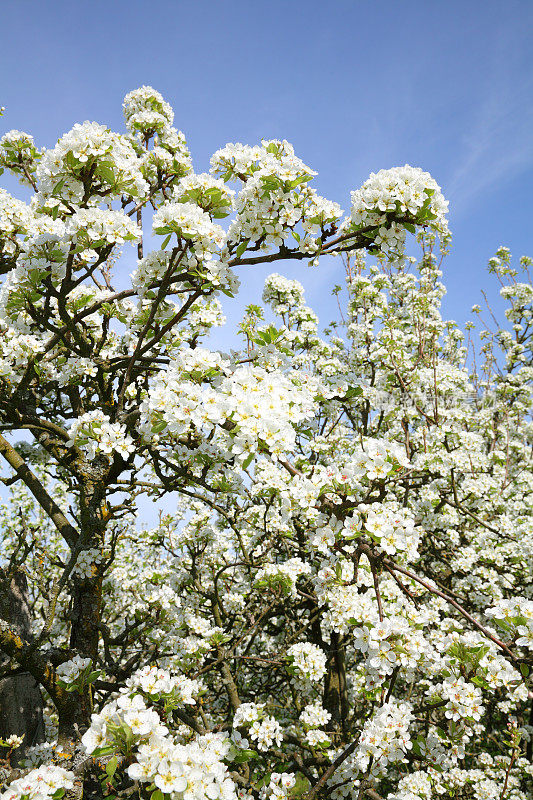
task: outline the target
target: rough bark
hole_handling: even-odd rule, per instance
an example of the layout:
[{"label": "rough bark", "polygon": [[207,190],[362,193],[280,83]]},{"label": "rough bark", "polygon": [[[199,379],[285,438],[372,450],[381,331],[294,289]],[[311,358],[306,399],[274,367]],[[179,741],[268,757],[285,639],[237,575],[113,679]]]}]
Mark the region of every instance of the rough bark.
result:
[{"label": "rough bark", "polygon": [[[73,572],[70,584],[71,601],[70,606],[71,629],[70,638],[70,648],[84,658],[92,658],[93,664],[97,661],[100,630],[102,599],[102,575],[96,571],[92,576],[83,576]],[[106,491],[105,476],[108,465],[105,461],[101,466],[102,475],[100,479],[94,480],[87,478],[80,490],[80,536],[79,541],[83,543],[83,548],[101,551],[104,539],[106,523],[106,512],[105,495]],[[89,726],[92,707],[90,690],[88,686],[83,694],[72,693],[70,701],[58,709],[59,715],[59,739],[64,740],[76,737]]]},{"label": "rough bark", "polygon": [[[0,738],[6,738],[13,734],[24,736],[23,744],[12,753],[11,762],[14,766],[30,747],[45,740],[43,716],[43,700],[38,683],[32,675],[21,667],[17,667],[0,679]],[[26,597],[27,587],[26,576],[22,570],[17,570],[10,577],[3,575],[0,584],[0,619],[4,619],[23,641],[29,641],[31,634],[31,619]],[[0,670],[10,668],[9,657],[0,655]]]},{"label": "rough bark", "polygon": [[342,735],[346,734],[346,726],[349,709],[348,704],[344,642],[343,637],[336,633],[332,633],[328,654],[324,693],[324,706],[332,714],[332,721]]}]

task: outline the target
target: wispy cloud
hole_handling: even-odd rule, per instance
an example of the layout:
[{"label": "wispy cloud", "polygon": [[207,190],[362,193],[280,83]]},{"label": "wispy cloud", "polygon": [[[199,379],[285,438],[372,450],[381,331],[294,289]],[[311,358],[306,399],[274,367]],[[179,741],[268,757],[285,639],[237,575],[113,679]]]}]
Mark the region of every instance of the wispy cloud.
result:
[{"label": "wispy cloud", "polygon": [[470,116],[471,126],[463,141],[463,151],[446,187],[446,193],[456,214],[461,214],[480,194],[490,192],[533,166],[533,80],[526,74],[523,81],[517,83],[517,70],[510,71],[501,56],[497,54],[487,79],[487,87],[478,104],[473,106]]}]

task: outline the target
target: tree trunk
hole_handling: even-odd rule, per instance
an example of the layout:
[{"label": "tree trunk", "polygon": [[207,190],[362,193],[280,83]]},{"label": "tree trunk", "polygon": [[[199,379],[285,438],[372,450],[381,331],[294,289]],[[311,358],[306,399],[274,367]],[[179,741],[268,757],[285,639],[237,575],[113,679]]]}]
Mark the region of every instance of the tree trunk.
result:
[{"label": "tree trunk", "polygon": [[[12,753],[11,762],[14,766],[23,757],[28,748],[44,741],[45,737],[43,714],[43,700],[39,686],[32,675],[19,669],[15,669],[0,679],[0,738],[6,738],[13,734],[24,737],[23,744]],[[0,619],[4,619],[17,634],[25,641],[29,641],[31,637],[31,619],[27,599],[27,581],[23,570],[17,570],[14,574],[0,582]],[[2,668],[9,669],[9,658],[0,656],[0,673]]]},{"label": "tree trunk", "polygon": [[[96,566],[89,577],[75,572],[71,575],[70,586],[71,595],[70,604],[71,630],[70,637],[70,648],[83,658],[91,658],[94,666],[97,660],[100,630],[102,598],[102,576]],[[100,553],[103,546],[106,525],[105,504],[106,485],[104,480],[87,480],[80,488],[80,536],[84,550],[94,549]],[[61,741],[75,738],[89,727],[92,708],[90,686],[82,694],[72,693],[64,704],[58,705],[59,723],[59,737]],[[103,476],[108,465],[104,460],[101,469]]]},{"label": "tree trunk", "polygon": [[340,635],[334,632],[331,635],[329,651],[327,655],[327,670],[323,697],[324,707],[332,714],[332,722],[343,736],[346,732],[346,724],[349,711],[346,677],[344,638]]}]

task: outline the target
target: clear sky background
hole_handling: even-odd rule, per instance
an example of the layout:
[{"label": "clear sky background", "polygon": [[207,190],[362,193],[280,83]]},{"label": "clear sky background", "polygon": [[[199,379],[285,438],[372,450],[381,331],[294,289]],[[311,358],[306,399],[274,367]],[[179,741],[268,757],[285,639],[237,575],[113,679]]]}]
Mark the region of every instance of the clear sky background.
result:
[{"label": "clear sky background", "polygon": [[[254,144],[262,137],[288,138],[302,159],[320,173],[314,183],[319,192],[348,210],[350,190],[358,188],[371,171],[407,163],[427,169],[438,181],[449,201],[454,244],[445,266],[445,314],[461,323],[470,318],[471,305],[480,301],[483,285],[494,298],[498,287],[485,276],[486,262],[500,244],[508,245],[515,256],[533,253],[531,188],[533,167],[533,0],[380,0],[339,0],[321,1],[189,0],[125,1],[3,0],[0,63],[0,105],[7,107],[1,130],[16,128],[32,132],[39,146],[53,146],[60,135],[86,118],[123,131],[121,104],[124,93],[145,83],[156,87],[175,108],[177,126],[186,134],[197,172],[208,170],[210,154],[230,140]],[[330,260],[314,271],[302,265],[276,265],[276,270],[300,279],[308,289],[307,298],[326,324],[334,309],[326,291],[342,277],[340,261]],[[236,307],[257,300],[271,267],[240,272],[243,293]]]}]

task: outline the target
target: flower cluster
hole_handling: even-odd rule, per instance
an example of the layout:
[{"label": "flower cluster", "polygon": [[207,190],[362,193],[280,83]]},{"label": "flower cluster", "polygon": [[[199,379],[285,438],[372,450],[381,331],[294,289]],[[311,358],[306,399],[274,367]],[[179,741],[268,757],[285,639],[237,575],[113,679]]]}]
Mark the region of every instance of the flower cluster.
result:
[{"label": "flower cluster", "polygon": [[[104,746],[112,746],[118,749],[125,746],[130,749],[135,745],[151,736],[164,737],[168,732],[168,728],[161,723],[161,719],[156,711],[148,707],[143,698],[140,694],[123,694],[103,707],[100,713],[92,715],[90,727],[82,737],[82,743],[88,755]],[[131,741],[123,739],[126,734],[131,731]]]},{"label": "flower cluster", "polygon": [[264,714],[264,703],[260,704],[252,702],[248,702],[246,703],[241,703],[234,714],[233,723],[233,727],[237,728],[242,726],[246,726],[258,720]]},{"label": "flower cluster", "polygon": [[274,744],[280,746],[283,736],[282,729],[278,721],[272,716],[266,715],[261,719],[253,722],[249,729],[248,734],[252,740],[256,742],[258,749],[262,751],[268,751]]},{"label": "flower cluster", "polygon": [[[165,127],[156,137],[154,145],[151,149],[140,151],[140,169],[144,179],[154,187],[160,184],[162,175],[165,175],[169,184],[188,174],[192,171],[191,159],[184,134],[172,127]],[[152,113],[148,112],[142,119],[143,130],[139,130],[139,135],[143,136],[145,131],[147,136],[151,136],[154,129]],[[157,191],[152,188],[151,194],[161,200],[166,199],[166,194],[162,191]]]},{"label": "flower cluster", "polygon": [[239,143],[229,143],[224,147],[218,150],[211,156],[211,172],[216,175],[221,175],[225,181],[233,179],[245,180],[259,169],[259,165],[265,154],[264,148],[260,146],[250,146]]},{"label": "flower cluster", "polygon": [[151,735],[147,742],[139,746],[135,762],[127,768],[129,777],[142,783],[152,783],[171,800],[219,800],[236,800],[235,784],[228,774],[227,768],[222,759],[228,755],[230,747],[228,734],[206,734],[187,744],[176,743],[169,737]]},{"label": "flower cluster", "polygon": [[284,595],[296,596],[296,584],[301,575],[305,575],[310,573],[309,565],[299,558],[295,557],[284,562],[271,564],[267,564],[258,571],[255,578],[255,585],[260,588],[268,587],[274,590],[280,591]]},{"label": "flower cluster", "polygon": [[149,136],[156,132],[164,133],[166,129],[172,126],[174,115],[172,108],[163,98],[161,94],[149,86],[143,86],[126,94],[123,103],[123,111],[127,127],[132,134],[139,133],[143,136]]},{"label": "flower cluster", "polygon": [[[320,249],[320,237],[325,228],[336,223],[343,212],[338,205],[319,196],[307,184],[316,173],[295,156],[293,147],[285,140],[264,140],[261,147],[252,148],[239,144],[230,144],[215,153],[211,161],[211,171],[225,180],[236,178],[245,183],[235,202],[237,216],[228,229],[228,248],[238,256],[251,245],[258,244],[261,250],[268,250],[273,246],[280,246],[289,234],[301,251],[313,253]],[[299,234],[294,228],[298,225],[302,226]]]},{"label": "flower cluster", "polygon": [[[389,442],[378,439],[363,439],[363,446],[352,446],[349,452],[343,454],[342,458],[336,459],[326,466],[319,466],[313,476],[313,482],[325,489],[330,487],[337,492],[342,494],[357,492],[363,484],[373,481],[383,480],[409,464],[404,451],[394,442]],[[350,394],[350,388],[358,394],[362,394],[360,388],[345,386],[334,387],[332,383],[331,395],[339,396]],[[358,522],[356,527],[362,527]]]},{"label": "flower cluster", "polygon": [[[98,748],[107,747],[118,752],[133,753],[134,761],[127,768],[129,777],[142,783],[152,783],[172,800],[195,800],[206,796],[212,799],[234,800],[234,785],[227,773],[227,768],[221,761],[229,754],[230,744],[228,734],[206,734],[188,742],[180,742],[170,734],[167,726],[163,724],[157,711],[148,707],[140,694],[122,694],[118,699],[107,704],[99,714],[93,714],[90,727],[81,740],[88,754],[98,752]],[[144,684],[151,690],[156,690],[154,697],[171,694],[178,688],[172,676],[149,669],[139,673],[134,683]]]},{"label": "flower cluster", "polygon": [[444,236],[448,235],[446,217],[448,204],[444,199],[439,186],[429,174],[420,169],[407,165],[373,173],[360,189],[351,193],[351,203],[350,224],[355,231],[368,228],[376,230],[372,242],[385,252],[398,252],[405,240],[405,224],[427,224]]},{"label": "flower cluster", "polygon": [[128,692],[140,691],[151,697],[171,698],[175,706],[194,705],[202,689],[202,684],[197,680],[188,678],[184,675],[173,675],[167,670],[153,666],[147,666],[136,672],[132,677],[127,680],[125,685]]},{"label": "flower cluster", "polygon": [[259,750],[266,751],[274,744],[279,745],[282,740],[282,729],[279,723],[273,716],[266,714],[264,708],[264,704],[248,703],[244,703],[239,706],[234,715],[233,722],[233,728],[243,727],[247,729],[247,735],[256,743]]},{"label": "flower cluster", "polygon": [[435,687],[435,693],[441,696],[448,701],[446,706],[445,713],[446,717],[454,721],[463,720],[478,721],[483,713],[482,696],[480,689],[471,683],[467,682],[462,677],[446,678],[440,687]]},{"label": "flower cluster", "polygon": [[78,677],[90,666],[92,662],[90,658],[83,658],[77,655],[71,659],[60,664],[56,669],[56,674],[61,683],[67,684],[75,682]]},{"label": "flower cluster", "polygon": [[391,763],[403,761],[412,746],[409,730],[413,717],[412,709],[409,703],[398,703],[392,700],[383,704],[372,718],[365,723],[357,749],[355,759],[361,771],[365,771],[368,767],[371,757],[373,761],[372,771],[375,774],[379,774]]},{"label": "flower cluster", "polygon": [[413,518],[403,510],[394,510],[389,507],[376,504],[369,507],[364,525],[366,530],[372,538],[379,542],[381,549],[390,554],[406,553],[408,561],[416,558],[419,535],[415,530]]},{"label": "flower cluster", "polygon": [[326,725],[331,718],[331,713],[324,709],[319,701],[314,702],[306,705],[303,711],[300,715],[299,720],[305,733],[305,740],[312,748],[325,748],[330,746],[331,742],[330,738],[327,733],[319,729],[323,726]]},{"label": "flower cluster", "polygon": [[[135,196],[144,195],[148,187],[140,172],[138,159],[135,150],[125,136],[120,135],[97,123],[88,121],[82,124],[77,124],[61,138],[53,149],[44,151],[36,172],[39,189],[39,201],[51,209],[57,206],[66,208],[65,204],[97,204],[103,195],[124,193]],[[89,185],[93,191],[88,191]]]},{"label": "flower cluster", "polygon": [[507,631],[511,631],[517,637],[515,641],[518,646],[533,650],[533,601],[522,597],[517,597],[510,600],[501,600],[494,606],[485,611],[486,615],[494,619],[498,626]]},{"label": "flower cluster", "polygon": [[13,129],[5,133],[0,139],[1,163],[6,165],[14,162],[21,158],[22,160],[34,158],[37,152],[35,146],[33,137],[25,132]]},{"label": "flower cluster", "polygon": [[365,665],[369,674],[368,679],[370,683],[377,673],[381,676],[391,674],[398,661],[398,656],[397,647],[398,639],[402,638],[407,632],[407,626],[401,618],[388,617],[382,621],[377,622],[373,625],[369,624],[354,628],[353,632],[355,648],[366,655]]},{"label": "flower cluster", "polygon": [[264,703],[242,703],[237,710],[233,718],[233,727],[238,728],[243,727],[247,729],[247,735],[256,743],[259,750],[267,751],[273,744],[280,745],[283,737],[281,726],[277,720],[265,712],[264,707]]},{"label": "flower cluster", "polygon": [[13,197],[5,190],[0,187],[0,258],[14,255],[20,246],[18,237],[26,233],[28,227],[32,221],[33,215],[28,206],[23,202]]},{"label": "flower cluster", "polygon": [[[23,333],[11,327],[4,324],[0,320],[0,376],[5,376],[9,380],[18,369],[22,368],[32,354],[38,353],[42,348],[42,340],[34,335]],[[0,295],[0,305],[3,298]]]},{"label": "flower cluster", "polygon": [[180,179],[175,185],[173,191],[174,199],[181,203],[191,203],[195,204],[214,218],[223,218],[232,212],[234,191],[228,188],[222,180],[214,178],[206,172],[201,174],[189,175]]},{"label": "flower cluster", "polygon": [[433,785],[430,775],[422,771],[416,771],[401,778],[399,782],[397,792],[389,796],[389,800],[432,800],[433,794]]},{"label": "flower cluster", "polygon": [[81,577],[93,577],[99,565],[103,559],[102,553],[96,548],[89,548],[80,551],[77,557],[76,562],[72,573]]},{"label": "flower cluster", "polygon": [[0,740],[0,746],[6,747],[12,749],[19,747],[24,741],[24,736],[20,736],[13,734],[4,739]]},{"label": "flower cluster", "polygon": [[76,246],[80,259],[90,260],[96,257],[95,249],[112,245],[120,245],[127,241],[134,240],[140,237],[140,231],[137,225],[126,215],[118,211],[92,208],[80,210],[68,219],[66,226],[66,234]]},{"label": "flower cluster", "polygon": [[295,669],[297,676],[315,682],[321,680],[326,672],[326,657],[322,650],[316,645],[309,643],[297,643],[289,648],[287,655],[291,662],[292,667]]},{"label": "flower cluster", "polygon": [[33,176],[37,161],[40,157],[40,152],[35,146],[33,137],[27,133],[17,130],[12,130],[5,133],[0,139],[0,168],[5,167],[18,176],[21,183],[32,187]]},{"label": "flower cluster", "polygon": [[317,728],[327,724],[331,718],[331,713],[325,709],[319,701],[314,702],[306,705],[300,716],[300,722],[309,728]]},{"label": "flower cluster", "polygon": [[137,268],[131,275],[132,284],[141,299],[143,297],[152,284],[160,280],[170,268],[171,251],[159,250],[154,250],[145,256],[142,260],[138,261]]},{"label": "flower cluster", "polygon": [[55,765],[44,765],[30,771],[27,775],[11,782],[9,786],[0,796],[0,800],[45,800],[52,797],[59,798],[68,790],[73,788],[75,776],[72,772]]},{"label": "flower cluster", "polygon": [[143,420],[142,428],[146,436],[153,433],[178,436],[189,432],[192,427],[209,435],[214,427],[218,425],[216,442],[243,461],[261,447],[275,454],[286,452],[292,448],[295,440],[294,425],[309,416],[313,407],[313,397],[309,387],[287,376],[271,373],[260,367],[246,365],[238,367],[229,375],[219,377],[215,383],[200,384],[183,378],[183,370],[177,365],[159,374],[153,382],[149,396],[144,400],[141,410]]},{"label": "flower cluster", "polygon": [[212,253],[223,245],[225,238],[223,229],[211,221],[209,214],[193,202],[170,202],[160,207],[154,215],[152,227],[155,234],[166,235],[175,234],[178,240],[183,239],[189,241],[199,259],[209,259]]},{"label": "flower cluster", "polygon": [[126,427],[118,423],[111,423],[108,417],[101,411],[96,410],[79,416],[69,429],[69,438],[67,442],[68,447],[76,446],[84,449],[90,459],[94,459],[98,453],[109,454],[116,452],[126,458],[133,452],[133,440],[126,432]]},{"label": "flower cluster", "polygon": [[273,772],[270,777],[270,782],[260,790],[260,800],[265,800],[270,797],[273,800],[284,800],[290,796],[290,790],[296,785],[296,778],[294,773],[287,773]]}]

